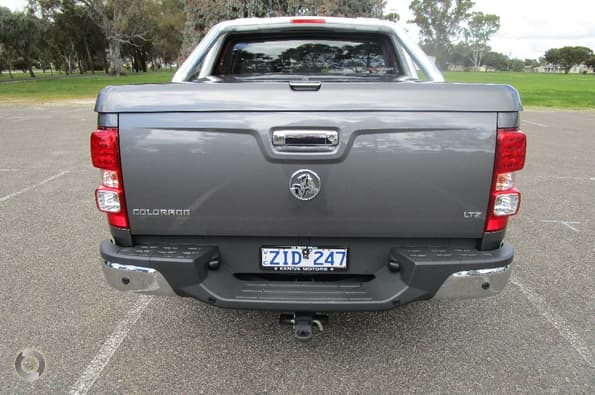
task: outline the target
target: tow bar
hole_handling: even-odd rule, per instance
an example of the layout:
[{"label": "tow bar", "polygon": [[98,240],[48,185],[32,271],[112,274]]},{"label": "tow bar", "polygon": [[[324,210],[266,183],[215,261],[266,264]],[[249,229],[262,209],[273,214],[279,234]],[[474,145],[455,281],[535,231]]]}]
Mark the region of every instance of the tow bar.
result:
[{"label": "tow bar", "polygon": [[294,330],[294,336],[296,340],[303,342],[311,340],[313,333],[313,327],[315,326],[321,334],[324,330],[324,325],[328,324],[328,316],[318,314],[311,312],[297,312],[293,314],[280,314],[279,324],[283,325],[292,325]]}]

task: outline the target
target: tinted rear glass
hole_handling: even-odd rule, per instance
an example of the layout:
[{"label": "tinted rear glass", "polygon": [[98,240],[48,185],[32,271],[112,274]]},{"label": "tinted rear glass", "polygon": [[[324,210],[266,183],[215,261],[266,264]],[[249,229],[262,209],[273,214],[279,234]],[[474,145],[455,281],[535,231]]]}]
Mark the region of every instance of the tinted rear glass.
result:
[{"label": "tinted rear glass", "polygon": [[215,71],[216,75],[226,75],[243,76],[277,74],[363,76],[399,76],[400,72],[392,44],[386,37],[377,35],[358,37],[351,36],[307,37],[283,36],[273,37],[269,36],[244,39],[230,39],[224,47]]}]

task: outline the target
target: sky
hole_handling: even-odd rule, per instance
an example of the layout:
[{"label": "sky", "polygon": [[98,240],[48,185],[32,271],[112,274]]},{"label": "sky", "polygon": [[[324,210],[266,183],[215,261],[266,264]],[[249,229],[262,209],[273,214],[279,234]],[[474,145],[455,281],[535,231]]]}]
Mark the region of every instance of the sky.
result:
[{"label": "sky", "polygon": [[[500,16],[500,29],[491,39],[489,44],[494,51],[502,53],[513,58],[528,59],[536,59],[543,55],[548,49],[566,46],[585,46],[595,50],[595,3],[591,0],[566,0],[562,1],[546,0],[474,0],[475,5],[471,11],[480,11],[487,14],[494,14]],[[396,11],[400,16],[400,22],[416,40],[418,31],[416,24],[406,24],[413,16],[409,9],[410,0],[388,0],[385,12]]]},{"label": "sky", "polygon": [[[546,0],[475,0],[474,11],[479,11],[500,16],[500,30],[491,38],[490,45],[493,50],[514,58],[526,59],[524,58],[536,59],[544,54],[547,49],[568,46],[585,46],[595,50],[595,3],[591,0],[566,0],[562,1]],[[416,40],[418,29],[414,24],[406,24],[408,20],[413,19],[408,7],[412,0],[387,0],[386,12],[396,11],[401,17],[401,23]],[[0,0],[0,5],[15,10],[23,10],[27,0]]]}]

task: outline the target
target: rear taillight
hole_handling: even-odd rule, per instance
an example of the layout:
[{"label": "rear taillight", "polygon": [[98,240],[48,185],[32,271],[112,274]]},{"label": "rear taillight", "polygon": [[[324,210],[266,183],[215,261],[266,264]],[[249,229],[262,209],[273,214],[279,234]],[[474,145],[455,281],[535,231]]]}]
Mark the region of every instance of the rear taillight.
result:
[{"label": "rear taillight", "polygon": [[122,181],[122,175],[120,163],[118,129],[116,128],[108,128],[93,131],[91,135],[91,155],[93,166],[99,168],[101,172],[101,186],[97,188],[95,194],[97,207],[101,211],[107,213],[109,223],[113,226],[123,228],[128,228],[128,218],[127,218]]},{"label": "rear taillight", "polygon": [[495,167],[495,173],[499,173],[512,172],[520,170],[524,167],[526,152],[526,137],[524,133],[518,130],[518,128],[514,128],[512,129],[499,129],[497,136],[496,156]]},{"label": "rear taillight", "polygon": [[497,134],[495,161],[490,200],[485,231],[490,232],[497,231],[505,229],[509,217],[517,213],[520,205],[521,198],[520,193],[516,188],[514,182],[514,172],[521,170],[524,166],[526,151],[526,137],[524,133],[516,128],[498,129]]},{"label": "rear taillight", "polygon": [[119,170],[119,164],[118,133],[118,129],[113,128],[109,129],[92,131],[91,138],[91,154],[93,166],[101,169],[112,170]]}]

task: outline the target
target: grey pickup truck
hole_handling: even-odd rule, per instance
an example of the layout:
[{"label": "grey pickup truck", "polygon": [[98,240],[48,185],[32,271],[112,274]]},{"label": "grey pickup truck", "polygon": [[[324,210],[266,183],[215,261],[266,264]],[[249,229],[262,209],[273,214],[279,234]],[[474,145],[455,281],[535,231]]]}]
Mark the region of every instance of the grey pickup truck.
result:
[{"label": "grey pickup truck", "polygon": [[503,241],[508,218],[517,213],[521,197],[514,184],[514,173],[525,165],[526,137],[519,129],[520,96],[512,86],[447,83],[421,49],[394,23],[372,19],[305,17],[262,19],[239,19],[215,25],[175,74],[172,83],[105,87],[97,98],[98,127],[91,135],[91,160],[101,173],[101,184],[96,191],[97,208],[107,214],[112,238],[100,244],[101,264],[108,283],[116,289],[151,294],[191,297],[218,307],[279,311],[283,322],[293,323],[296,338],[308,340],[324,312],[388,310],[416,300],[484,297],[500,293],[509,279],[514,249]]}]

